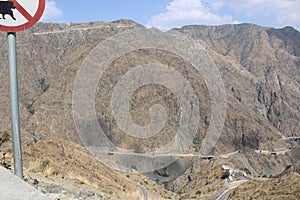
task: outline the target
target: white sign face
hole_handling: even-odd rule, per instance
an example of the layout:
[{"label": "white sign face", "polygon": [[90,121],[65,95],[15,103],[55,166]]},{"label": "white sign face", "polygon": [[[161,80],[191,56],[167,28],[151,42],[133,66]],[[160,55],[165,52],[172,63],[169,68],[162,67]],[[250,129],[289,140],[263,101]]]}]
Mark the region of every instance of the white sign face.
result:
[{"label": "white sign face", "polygon": [[0,30],[8,32],[15,32],[22,31],[29,28],[35,24],[41,17],[44,11],[45,7],[45,0],[1,0],[0,3]]}]

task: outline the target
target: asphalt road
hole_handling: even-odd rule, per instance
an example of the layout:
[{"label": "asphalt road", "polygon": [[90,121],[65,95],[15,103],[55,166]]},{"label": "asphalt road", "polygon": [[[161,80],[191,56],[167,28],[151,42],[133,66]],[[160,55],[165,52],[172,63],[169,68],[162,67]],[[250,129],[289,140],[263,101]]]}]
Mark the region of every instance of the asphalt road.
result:
[{"label": "asphalt road", "polygon": [[139,184],[138,185],[138,186],[142,194],[143,198],[143,200],[147,200],[148,198],[148,193],[146,189],[143,185]]},{"label": "asphalt road", "polygon": [[229,184],[228,185],[229,188],[222,192],[216,199],[217,200],[227,200],[231,194],[239,185],[248,181],[249,180],[238,180],[240,181],[235,181]]}]

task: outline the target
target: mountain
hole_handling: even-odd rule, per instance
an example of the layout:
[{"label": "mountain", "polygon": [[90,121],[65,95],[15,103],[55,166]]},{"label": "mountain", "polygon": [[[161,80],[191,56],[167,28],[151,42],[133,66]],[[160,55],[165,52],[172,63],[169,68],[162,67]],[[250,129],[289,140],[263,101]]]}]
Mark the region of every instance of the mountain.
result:
[{"label": "mountain", "polygon": [[[155,197],[191,198],[200,195],[204,198],[215,194],[223,185],[221,165],[228,165],[232,168],[243,171],[253,178],[260,176],[275,176],[283,172],[286,167],[299,165],[299,140],[290,137],[300,137],[300,33],[292,27],[277,29],[249,24],[210,26],[195,25],[173,30],[181,33],[197,42],[208,57],[203,58],[204,65],[211,59],[219,71],[226,91],[226,114],[224,127],[217,143],[209,154],[214,156],[211,163],[196,157],[189,159],[179,158],[173,165],[144,176],[119,173],[97,161],[84,148],[73,119],[72,98],[76,76],[90,53],[100,43],[117,34],[143,27],[130,20],[119,20],[111,23],[100,22],[69,24],[39,23],[31,29],[17,34],[17,41],[21,131],[25,166],[29,171],[44,172],[47,166],[53,169],[54,182],[74,172],[77,177],[85,178],[84,185],[93,185],[93,191],[117,198],[125,194],[135,196],[134,191],[139,190],[141,182]],[[145,85],[135,92],[130,102],[132,119],[139,125],[146,126],[151,120],[148,111],[153,104],[160,104],[167,110],[166,114],[167,118],[166,127],[157,135],[148,139],[138,139],[126,134],[120,129],[111,112],[111,102],[112,90],[120,78],[136,66],[149,63],[160,63],[170,66],[180,72],[192,85],[199,100],[200,122],[191,148],[187,150],[186,154],[198,154],[203,139],[211,121],[210,97],[206,82],[187,61],[170,52],[159,49],[138,49],[117,58],[105,72],[103,77],[99,80],[95,97],[97,119],[106,135],[114,145],[138,153],[148,152],[171,142],[175,135],[180,121],[179,114],[179,101],[170,89],[156,84]],[[10,132],[9,90],[7,47],[4,45],[0,50],[0,92],[3,96],[0,100],[0,133]],[[1,147],[3,152],[12,152],[7,143]],[[6,43],[6,34],[2,33],[0,37],[2,44]],[[91,173],[92,169],[99,169],[96,173]],[[123,185],[128,184],[128,188],[123,189]],[[239,149],[239,153],[230,155]],[[229,156],[217,157],[229,153]],[[78,160],[74,154],[80,155]],[[165,182],[165,177],[171,177]],[[142,39],[147,40],[146,34]],[[162,181],[166,189],[162,188]]]},{"label": "mountain", "polygon": [[[248,73],[244,79],[238,79],[241,88],[231,88],[233,96],[240,99],[241,103],[249,105],[256,108],[261,114],[273,126],[286,136],[291,136],[296,135],[299,130],[299,69],[299,41],[300,33],[296,30],[290,27],[286,27],[282,29],[265,28],[250,24],[242,24],[234,26],[229,25],[214,27],[189,26],[182,29],[183,32],[191,35],[194,39],[203,41],[215,52],[222,56],[218,57],[224,59],[220,66],[224,71],[229,70],[226,66],[232,63],[239,65],[240,69]],[[230,78],[225,76],[226,85],[234,85],[234,83],[229,83]],[[256,98],[250,98],[250,92],[253,92]],[[246,95],[243,89],[251,90]],[[248,84],[245,78],[253,83]],[[245,83],[240,83],[244,80]]]}]

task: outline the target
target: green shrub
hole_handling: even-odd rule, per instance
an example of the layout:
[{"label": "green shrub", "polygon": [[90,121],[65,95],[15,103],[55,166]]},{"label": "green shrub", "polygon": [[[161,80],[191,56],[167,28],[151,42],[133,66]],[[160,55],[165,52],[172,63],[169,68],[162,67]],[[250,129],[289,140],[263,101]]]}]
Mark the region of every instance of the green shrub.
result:
[{"label": "green shrub", "polygon": [[29,115],[33,115],[35,111],[34,112],[33,104],[28,104],[26,105],[27,111],[31,114]]},{"label": "green shrub", "polygon": [[44,160],[41,165],[42,169],[44,169],[49,165],[50,161],[48,160]]},{"label": "green shrub", "polygon": [[10,140],[11,136],[10,135],[7,131],[5,131],[1,133],[1,138],[0,139],[2,143],[4,143]]},{"label": "green shrub", "polygon": [[38,78],[39,87],[43,90],[41,91],[45,92],[49,89],[50,85],[45,82],[47,81],[43,78],[39,79]]},{"label": "green shrub", "polygon": [[226,170],[226,171],[222,173],[221,179],[227,179],[230,175],[229,170]]},{"label": "green shrub", "polygon": [[101,191],[107,194],[112,195],[113,193],[114,192],[108,189],[104,189],[106,190]]}]

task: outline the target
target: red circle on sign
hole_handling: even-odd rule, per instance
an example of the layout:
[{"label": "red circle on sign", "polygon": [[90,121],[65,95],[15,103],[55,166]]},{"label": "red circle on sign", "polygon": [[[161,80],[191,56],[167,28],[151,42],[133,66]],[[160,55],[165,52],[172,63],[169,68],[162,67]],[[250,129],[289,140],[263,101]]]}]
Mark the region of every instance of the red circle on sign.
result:
[{"label": "red circle on sign", "polygon": [[[15,26],[10,26],[0,25],[0,31],[11,32],[18,32],[23,31],[31,27],[37,23],[43,14],[44,13],[46,1],[44,0],[39,0],[39,3],[38,8],[36,12],[33,17],[29,19],[27,23],[21,25]],[[15,3],[13,4],[18,4],[17,0],[9,0],[9,1]]]}]

